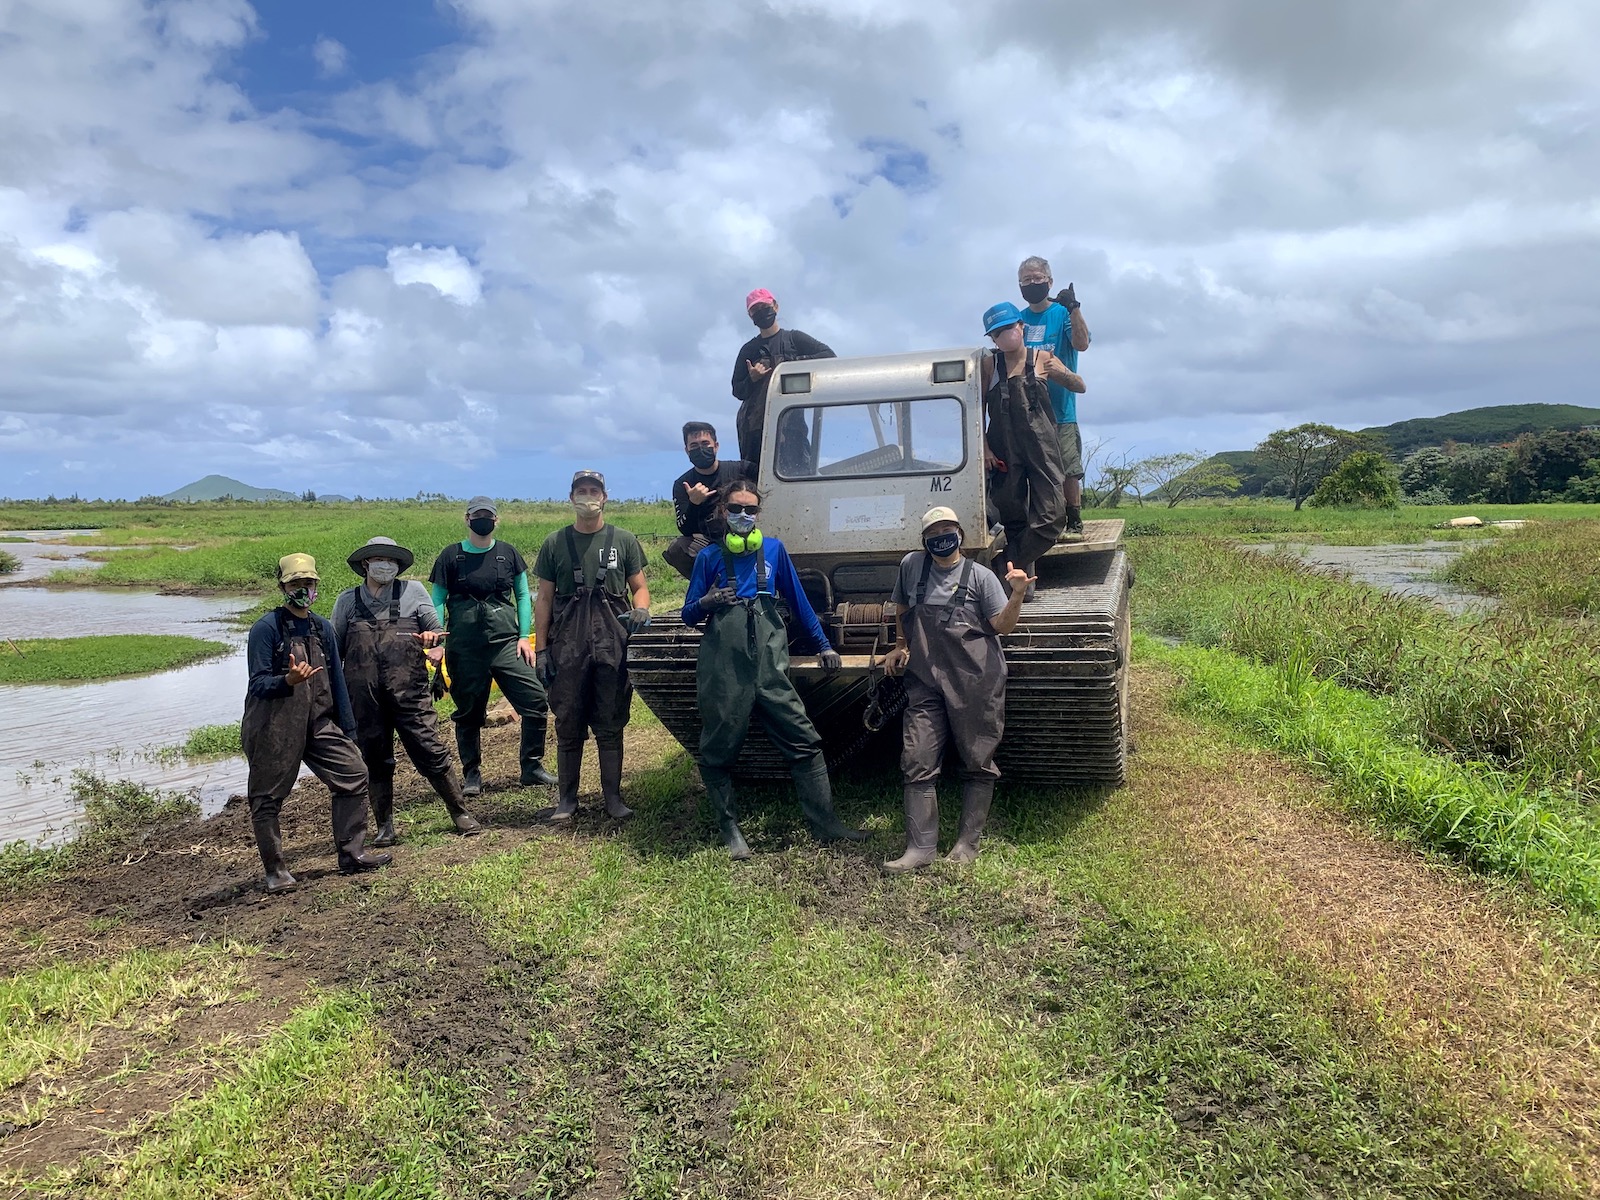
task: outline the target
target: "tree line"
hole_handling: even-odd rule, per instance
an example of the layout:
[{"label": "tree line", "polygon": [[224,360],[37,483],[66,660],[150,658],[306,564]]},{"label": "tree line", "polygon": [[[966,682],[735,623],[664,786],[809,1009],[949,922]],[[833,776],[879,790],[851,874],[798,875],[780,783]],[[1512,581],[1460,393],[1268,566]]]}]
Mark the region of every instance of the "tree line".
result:
[{"label": "tree line", "polygon": [[1550,430],[1522,434],[1504,446],[1443,444],[1415,450],[1397,461],[1387,444],[1377,437],[1316,422],[1270,433],[1250,455],[1210,455],[1197,451],[1112,459],[1095,446],[1086,503],[1103,507],[1154,502],[1173,507],[1185,501],[1247,494],[1288,499],[1295,505],[1391,507],[1399,503],[1426,504],[1582,502],[1600,504],[1600,430]]}]

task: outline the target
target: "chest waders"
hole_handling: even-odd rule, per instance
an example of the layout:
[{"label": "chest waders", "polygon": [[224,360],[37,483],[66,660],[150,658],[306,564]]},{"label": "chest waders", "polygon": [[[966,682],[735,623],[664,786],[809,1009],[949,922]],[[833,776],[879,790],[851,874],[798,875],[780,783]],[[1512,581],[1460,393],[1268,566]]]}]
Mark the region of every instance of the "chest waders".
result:
[{"label": "chest waders", "polygon": [[988,441],[991,450],[1008,468],[990,473],[990,498],[1006,531],[1006,549],[991,564],[1003,581],[1006,561],[1028,571],[1040,555],[1054,546],[1065,527],[1064,473],[1058,431],[1047,385],[1035,372],[1035,350],[1027,349],[1023,374],[1009,378],[1003,353],[995,352],[997,380],[986,397],[989,414]]},{"label": "chest waders", "polygon": [[[547,695],[533,668],[517,652],[520,630],[515,597],[515,578],[508,559],[500,557],[495,591],[483,599],[453,591],[446,599],[446,665],[456,710],[452,717],[468,796],[481,792],[481,737],[492,683],[497,685],[520,718],[520,783],[525,786],[555,782],[542,767],[548,714]],[[452,548],[460,561],[468,556],[456,543]]]},{"label": "chest waders", "polygon": [[354,609],[345,634],[343,655],[346,683],[357,726],[357,743],[367,768],[370,803],[377,830],[372,844],[385,847],[395,841],[393,823],[396,734],[416,769],[443,800],[459,833],[478,833],[480,824],[465,811],[463,787],[440,733],[431,695],[426,656],[413,635],[421,631],[419,620],[400,616],[401,600],[406,584],[397,578],[391,585],[387,602],[374,611],[369,590],[364,583],[354,590]]},{"label": "chest waders", "polygon": [[[819,737],[789,676],[788,637],[769,580],[765,552],[754,551],[757,594],[709,615],[697,656],[697,698],[702,723],[699,758],[702,776],[724,841],[734,859],[748,858],[750,851],[738,826],[730,772],[741,752],[753,713],[758,715],[769,740],[789,764],[805,818],[818,840],[861,840],[865,835],[843,826],[834,810],[828,773]],[[733,554],[724,546],[722,551],[725,586],[736,587],[738,578]]]},{"label": "chest waders", "polygon": [[283,857],[280,824],[281,806],[294,787],[302,762],[330,790],[333,839],[341,872],[353,872],[387,864],[388,855],[371,855],[365,850],[367,775],[360,753],[338,724],[326,653],[315,624],[308,636],[292,633],[289,614],[281,607],[274,612],[280,644],[273,666],[276,673],[287,674],[290,656],[309,664],[316,672],[285,696],[268,698],[247,695],[241,727],[241,743],[248,765],[247,794],[255,836],[267,879],[266,890],[276,892],[296,886]]},{"label": "chest waders", "polygon": [[956,863],[972,861],[992,802],[994,782],[1000,774],[993,760],[1003,734],[1006,666],[999,638],[976,608],[972,586],[974,560],[965,557],[952,598],[939,605],[924,602],[934,559],[925,552],[911,610],[901,616],[910,655],[906,675],[907,706],[904,714],[902,764],[907,833],[906,853],[885,865],[894,872],[924,867],[936,857],[938,828],[937,782],[946,749],[953,742],[962,762],[963,802],[960,835],[948,858]]},{"label": "chest waders", "polygon": [[558,800],[551,819],[568,820],[577,810],[584,746],[589,730],[593,731],[598,751],[602,794],[608,815],[619,820],[632,815],[621,794],[624,731],[630,715],[632,692],[626,664],[627,635],[618,617],[619,602],[604,587],[613,560],[615,532],[608,524],[598,557],[598,574],[590,578],[579,555],[573,526],[562,531],[573,574],[573,595],[558,597],[546,644],[556,671],[548,693],[557,739]]}]

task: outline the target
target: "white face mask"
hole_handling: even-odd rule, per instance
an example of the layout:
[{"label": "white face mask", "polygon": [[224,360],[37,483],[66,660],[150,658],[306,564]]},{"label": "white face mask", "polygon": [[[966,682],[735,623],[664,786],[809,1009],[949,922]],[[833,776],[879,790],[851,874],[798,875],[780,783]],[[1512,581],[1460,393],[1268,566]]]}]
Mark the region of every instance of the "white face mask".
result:
[{"label": "white face mask", "polygon": [[399,563],[389,560],[375,559],[368,562],[366,572],[366,576],[369,581],[386,584],[395,580],[399,574]]}]

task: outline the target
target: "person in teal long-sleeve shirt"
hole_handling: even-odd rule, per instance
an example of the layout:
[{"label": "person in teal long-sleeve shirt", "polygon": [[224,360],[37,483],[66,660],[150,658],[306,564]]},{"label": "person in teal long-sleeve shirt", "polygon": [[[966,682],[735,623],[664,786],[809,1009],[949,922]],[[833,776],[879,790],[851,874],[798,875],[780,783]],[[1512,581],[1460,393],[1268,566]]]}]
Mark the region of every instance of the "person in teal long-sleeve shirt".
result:
[{"label": "person in teal long-sleeve shirt", "polygon": [[467,796],[481,793],[481,736],[492,682],[496,683],[521,718],[520,783],[524,786],[551,786],[557,781],[541,762],[545,749],[548,706],[545,690],[537,676],[532,641],[533,610],[526,563],[516,548],[493,537],[498,520],[498,505],[487,496],[478,496],[469,501],[466,512],[467,538],[444,548],[432,566],[430,586],[436,609],[443,615],[447,633],[445,665],[456,710],[453,719]]}]

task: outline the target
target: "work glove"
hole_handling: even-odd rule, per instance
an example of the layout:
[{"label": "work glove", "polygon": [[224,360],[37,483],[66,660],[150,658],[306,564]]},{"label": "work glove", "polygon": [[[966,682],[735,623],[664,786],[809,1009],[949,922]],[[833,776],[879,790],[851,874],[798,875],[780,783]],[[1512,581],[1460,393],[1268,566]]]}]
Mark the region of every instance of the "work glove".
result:
[{"label": "work glove", "polygon": [[739,601],[736,589],[732,587],[719,587],[710,589],[702,596],[700,603],[702,608],[708,612],[714,612],[731,607]]},{"label": "work glove", "polygon": [[1068,286],[1056,295],[1055,301],[1068,309],[1069,313],[1080,307],[1080,302],[1076,299],[1074,284],[1069,282]]},{"label": "work glove", "polygon": [[623,619],[623,623],[630,636],[651,625],[651,614],[647,608],[635,607]]},{"label": "work glove", "polygon": [[821,651],[818,656],[819,663],[825,675],[830,676],[835,674],[841,669],[842,663],[840,654],[830,647]]},{"label": "work glove", "polygon": [[552,653],[547,649],[536,652],[535,672],[542,686],[548,689],[553,682],[557,673]]},{"label": "work glove", "polygon": [[432,673],[430,692],[434,701],[440,700],[445,696],[447,688],[442,665]]}]

